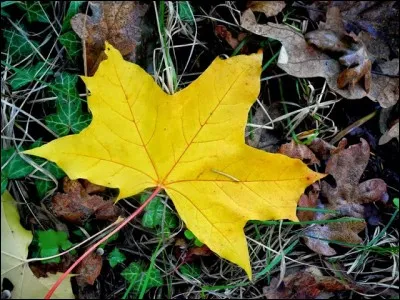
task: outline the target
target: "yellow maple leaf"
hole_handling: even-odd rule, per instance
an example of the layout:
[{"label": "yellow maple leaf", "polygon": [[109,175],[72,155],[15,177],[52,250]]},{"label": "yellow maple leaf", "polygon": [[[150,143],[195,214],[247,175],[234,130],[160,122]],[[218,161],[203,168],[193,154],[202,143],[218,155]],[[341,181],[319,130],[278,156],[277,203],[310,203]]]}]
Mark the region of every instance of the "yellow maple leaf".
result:
[{"label": "yellow maple leaf", "polygon": [[40,147],[24,152],[51,160],[63,169],[71,179],[84,178],[96,184],[119,189],[118,199],[137,194],[147,188],[162,187],[171,198],[180,216],[190,230],[215,253],[242,267],[251,279],[252,274],[246,240],[243,229],[248,220],[265,220],[284,219],[297,220],[296,213],[297,203],[306,186],[324,176],[312,171],[298,159],[293,159],[280,154],[272,154],[247,146],[243,140],[248,111],[259,94],[262,54],[242,55],[224,60],[217,58],[201,76],[186,88],[172,95],[165,94],[149,75],[137,65],[123,60],[118,50],[106,43],[106,60],[102,62],[93,77],[82,77],[91,94],[88,98],[89,107],[93,115],[92,123],[80,133],[60,138]]}]

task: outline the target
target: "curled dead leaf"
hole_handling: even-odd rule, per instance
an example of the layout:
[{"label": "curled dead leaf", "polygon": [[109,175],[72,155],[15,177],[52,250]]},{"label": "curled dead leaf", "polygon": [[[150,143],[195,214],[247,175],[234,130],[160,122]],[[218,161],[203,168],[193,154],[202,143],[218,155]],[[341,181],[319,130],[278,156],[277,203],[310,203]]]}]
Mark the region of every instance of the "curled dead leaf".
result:
[{"label": "curled dead leaf", "polygon": [[[96,195],[89,195],[88,191],[86,190],[78,180],[71,180],[66,176],[63,181],[63,188],[65,193],[57,193],[52,199],[52,208],[56,216],[61,218],[69,222],[77,224],[82,224],[93,215],[95,215],[96,219],[113,221],[117,219],[119,211],[119,209],[114,205],[112,200],[106,201],[100,196]],[[85,183],[90,192],[102,190],[102,188],[96,185]]]},{"label": "curled dead leaf", "polygon": [[365,60],[363,63],[355,67],[347,69],[341,72],[337,80],[337,85],[341,90],[347,86],[354,90],[356,84],[362,79],[364,79],[364,88],[367,93],[369,93],[371,86],[371,68],[372,64],[370,60]]}]

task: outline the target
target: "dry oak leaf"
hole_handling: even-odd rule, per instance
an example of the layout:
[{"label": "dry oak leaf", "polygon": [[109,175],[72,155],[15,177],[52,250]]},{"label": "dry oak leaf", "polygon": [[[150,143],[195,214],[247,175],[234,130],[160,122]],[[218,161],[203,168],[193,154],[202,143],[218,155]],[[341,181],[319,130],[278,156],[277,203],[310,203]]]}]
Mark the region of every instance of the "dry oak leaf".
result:
[{"label": "dry oak leaf", "polygon": [[103,190],[103,188],[90,183],[84,182],[84,185],[89,189],[85,189],[78,180],[71,180],[66,176],[63,181],[63,189],[65,193],[57,193],[52,199],[52,208],[56,216],[75,224],[82,224],[88,220],[93,214],[99,220],[104,220],[115,221],[118,216],[119,209],[115,206],[111,200],[107,201],[100,196],[96,195],[89,195],[89,192]]},{"label": "dry oak leaf", "polygon": [[[337,152],[333,152],[326,165],[325,173],[332,175],[336,182],[335,188],[325,181],[321,182],[321,195],[327,199],[328,203],[321,205],[327,209],[338,210],[341,215],[364,218],[364,208],[361,204],[369,203],[381,200],[386,202],[387,198],[387,185],[381,178],[370,179],[361,183],[359,182],[364,171],[368,163],[370,154],[370,148],[368,144],[364,139],[360,139],[362,143],[350,146],[346,149],[342,148],[347,144],[345,138],[341,142],[341,146]],[[317,214],[317,219],[328,218],[329,214]]]},{"label": "dry oak leaf", "polygon": [[86,55],[88,72],[91,76],[95,71],[102,60],[106,58],[104,54],[104,44],[106,40],[119,50],[123,56],[129,56],[129,60],[134,62],[136,58],[135,54],[136,50],[136,46],[140,43],[141,35],[141,22],[148,8],[148,4],[142,4],[137,1],[89,1],[92,12],[92,16],[80,13],[74,16],[71,20],[71,25],[73,29],[81,39],[85,41],[86,49]]},{"label": "dry oak leaf", "polygon": [[314,47],[308,44],[303,35],[286,25],[272,23],[262,24],[258,24],[252,11],[249,9],[242,14],[241,21],[242,27],[256,34],[278,40],[282,43],[282,46],[278,60],[278,66],[290,75],[301,78],[324,77],[332,90],[347,99],[359,99],[366,96],[374,101],[378,101],[382,107],[389,107],[397,103],[399,96],[399,78],[395,78],[376,74],[372,74],[370,90],[368,94],[361,85],[355,85],[354,89],[340,89],[337,85],[337,80],[340,73],[340,63]]},{"label": "dry oak leaf", "polygon": [[277,286],[279,279],[275,277],[272,279],[270,285],[263,288],[264,295],[268,299],[330,299],[333,295],[330,293],[343,291],[351,289],[351,285],[347,283],[330,276],[324,276],[318,268],[312,266],[302,270],[292,273],[285,277],[281,283]]},{"label": "dry oak leaf", "polygon": [[319,254],[327,256],[332,256],[336,254],[335,250],[329,246],[330,241],[343,242],[342,246],[346,247],[346,244],[362,244],[362,239],[358,235],[358,233],[364,230],[367,224],[363,221],[345,221],[339,222],[331,223],[324,225],[320,225],[316,224],[312,226],[307,227],[304,232],[304,239],[305,243],[310,249]]},{"label": "dry oak leaf", "polygon": [[300,160],[290,158],[280,154],[272,154],[250,147],[243,142],[248,111],[259,94],[262,54],[242,55],[224,60],[217,58],[200,77],[187,87],[172,95],[164,93],[150,75],[137,65],[125,61],[118,50],[106,43],[107,60],[102,61],[94,77],[82,77],[91,94],[88,98],[89,107],[93,115],[92,123],[79,133],[57,139],[45,145],[25,152],[29,154],[47,158],[62,168],[71,179],[84,178],[96,184],[119,189],[118,199],[134,195],[148,188],[156,187],[164,190],[173,201],[180,216],[190,230],[215,253],[243,268],[251,279],[252,274],[246,240],[243,229],[248,220],[288,219],[297,221],[296,208],[300,196],[306,187],[324,176],[309,169]]}]

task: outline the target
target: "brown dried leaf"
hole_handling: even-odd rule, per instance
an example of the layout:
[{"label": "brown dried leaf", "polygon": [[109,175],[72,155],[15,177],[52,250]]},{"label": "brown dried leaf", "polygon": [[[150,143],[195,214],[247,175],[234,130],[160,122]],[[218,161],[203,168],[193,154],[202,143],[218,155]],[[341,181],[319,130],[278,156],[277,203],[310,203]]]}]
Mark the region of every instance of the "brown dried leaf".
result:
[{"label": "brown dried leaf", "polygon": [[[396,1],[315,1],[310,5],[306,6],[310,17],[315,23],[325,18],[324,11],[327,11],[328,7],[337,7],[340,11],[343,18],[344,24],[348,31],[359,32],[366,33],[371,36],[371,42],[373,42],[373,47],[378,46],[377,50],[383,49],[374,53],[374,56],[387,59],[391,48],[397,57],[399,54],[399,10]],[[368,50],[371,48],[366,43]],[[366,41],[362,38],[364,42]]]},{"label": "brown dried leaf", "polygon": [[[93,215],[95,215],[96,219],[114,221],[118,216],[118,209],[111,200],[106,201],[101,197],[97,195],[89,195],[88,193],[78,180],[70,180],[65,176],[63,183],[64,194],[58,193],[52,198],[52,208],[56,216],[61,218],[69,222],[77,224],[83,224],[87,219]],[[90,185],[88,185],[90,189],[94,188]]]},{"label": "brown dried leaf", "polygon": [[324,77],[332,90],[347,99],[359,99],[366,96],[374,101],[378,101],[382,107],[388,107],[395,104],[398,100],[398,87],[399,79],[376,74],[372,74],[372,80],[369,93],[366,93],[363,87],[357,85],[352,89],[340,89],[337,85],[337,80],[341,71],[339,62],[307,43],[303,35],[286,25],[270,23],[266,24],[258,24],[252,11],[248,9],[243,13],[241,21],[242,27],[256,34],[279,40],[282,44],[278,62],[278,66],[290,75],[302,78],[319,77]]},{"label": "brown dried leaf", "polygon": [[214,31],[217,37],[224,40],[234,49],[239,45],[239,41],[235,38],[233,38],[232,33],[223,25],[216,25]]},{"label": "brown dried leaf", "polygon": [[343,54],[348,53],[348,51],[351,46],[350,42],[344,38],[344,35],[331,30],[316,30],[308,33],[304,36],[307,42],[314,45],[318,48],[323,51],[337,52]]},{"label": "brown dried leaf", "polygon": [[[362,243],[362,239],[358,235],[358,233],[365,229],[366,225],[364,221],[345,221],[341,222],[330,223],[325,225],[316,225],[310,226],[304,230],[304,239],[305,243],[310,249],[319,254],[327,256],[332,256],[336,254],[335,250],[329,246],[330,241],[333,241],[351,244],[358,244]],[[342,245],[342,246],[346,247],[346,245]]]},{"label": "brown dried leaf", "polygon": [[284,9],[286,5],[285,1],[249,1],[247,4],[247,8],[250,8],[254,13],[254,11],[263,13],[268,17],[276,16],[279,13]]},{"label": "brown dried leaf", "polygon": [[[234,38],[231,32],[223,25],[216,25],[214,31],[217,37],[226,41],[231,47],[233,49],[237,48],[240,43],[247,35],[246,33],[239,33],[237,38]],[[247,51],[247,46],[243,46],[240,52],[242,53],[246,53]]]},{"label": "brown dried leaf", "polygon": [[338,7],[329,7],[331,8],[327,9],[326,16],[326,22],[320,22],[319,27],[319,29],[324,30],[331,30],[338,33],[343,34],[345,31],[345,27],[343,23],[343,21],[340,10]]},{"label": "brown dried leaf", "polygon": [[301,144],[298,144],[293,140],[289,143],[284,144],[279,148],[278,153],[280,153],[289,156],[289,157],[301,159],[303,162],[309,165],[314,164],[318,164],[319,166],[320,161],[316,158],[315,154],[305,145]]},{"label": "brown dried leaf", "polygon": [[383,134],[379,140],[379,145],[382,145],[387,143],[394,138],[397,138],[398,142],[399,140],[399,120],[397,120],[397,122],[387,131]]},{"label": "brown dried leaf", "polygon": [[74,16],[71,20],[71,26],[80,38],[86,42],[86,52],[87,66],[89,75],[93,75],[99,64],[105,58],[104,47],[106,40],[119,50],[123,56],[129,56],[130,61],[135,62],[135,53],[137,44],[140,42],[141,32],[141,25],[142,19],[148,8],[148,4],[141,4],[137,1],[89,1],[92,12],[92,17],[81,13]]},{"label": "brown dried leaf", "polygon": [[64,273],[69,267],[76,259],[70,252],[61,256],[61,260],[60,263],[48,263],[44,264],[40,261],[32,262],[28,265],[36,277],[48,277],[47,273],[56,274],[59,272]]},{"label": "brown dried leaf", "polygon": [[184,259],[184,261],[185,263],[190,262],[194,260],[200,256],[210,256],[214,253],[205,245],[204,245],[200,247],[193,247],[188,250]]},{"label": "brown dried leaf", "polygon": [[[314,183],[311,187],[311,189],[307,194],[303,194],[300,198],[298,205],[300,207],[306,207],[313,208],[317,207],[320,188],[319,184],[318,183]],[[297,211],[297,216],[300,221],[311,221],[315,219],[315,212],[311,211]]]},{"label": "brown dried leaf", "polygon": [[341,72],[337,80],[337,86],[342,89],[349,85],[350,89],[354,89],[356,84],[362,79],[364,79],[364,88],[367,93],[370,91],[371,83],[371,70],[372,64],[370,60],[366,59],[363,63],[355,67],[347,69]]},{"label": "brown dried leaf", "polygon": [[202,256],[210,256],[214,253],[205,245],[204,245],[200,247],[194,247],[188,248],[188,246],[185,240],[183,239],[178,239],[175,245],[175,254],[177,258],[182,258],[182,264],[185,263],[193,261],[197,259]]},{"label": "brown dried leaf", "polygon": [[79,275],[76,277],[77,283],[78,285],[82,287],[86,285],[86,284],[93,285],[95,281],[100,274],[102,267],[103,261],[101,256],[96,254],[97,253],[90,253],[78,266],[75,272]]},{"label": "brown dried leaf", "polygon": [[332,150],[336,148],[335,147],[329,143],[324,140],[320,138],[315,138],[308,147],[320,158],[324,160],[328,159]]},{"label": "brown dried leaf", "polygon": [[[336,187],[333,187],[325,181],[322,182],[321,191],[321,195],[325,197],[329,202],[322,207],[329,209],[339,210],[342,215],[357,217],[364,217],[364,207],[360,204],[381,200],[385,201],[387,197],[386,190],[387,190],[386,183],[380,179],[371,179],[360,184],[359,181],[368,163],[370,152],[370,148],[367,142],[361,138],[361,143],[351,146],[346,149],[339,150],[333,153],[326,166],[325,173],[331,174],[334,178],[336,182]],[[318,218],[327,218],[326,213],[324,217],[319,216]]]},{"label": "brown dried leaf", "polygon": [[103,192],[106,190],[106,187],[102,186],[92,183],[85,179],[83,179],[82,182],[82,184],[86,192],[86,193],[90,194],[94,193]]},{"label": "brown dried leaf", "polygon": [[[336,186],[332,186],[325,181],[321,181],[321,199],[326,199],[323,204],[320,199],[318,202],[313,194],[303,195],[300,199],[300,206],[316,207],[338,211],[339,215],[360,218],[368,217],[368,213],[362,204],[374,202],[380,200],[386,202],[388,199],[386,183],[381,179],[372,179],[359,183],[362,175],[368,163],[370,154],[370,149],[368,143],[362,139],[360,144],[352,145],[346,149],[347,139],[342,139],[339,143],[338,147],[334,147],[328,143],[320,139],[316,139],[310,146],[313,151],[326,159],[330,154],[330,157],[326,164],[325,173],[332,175],[336,182]],[[325,225],[318,225],[310,226],[305,229],[305,235],[316,237],[316,238],[305,237],[305,243],[312,250],[320,254],[330,256],[336,254],[335,250],[329,246],[329,241],[334,240],[345,243],[356,244],[363,242],[357,234],[365,228],[365,221],[357,222],[329,223]],[[314,220],[329,219],[336,216],[333,214],[316,212],[313,218]],[[299,212],[298,216],[301,221],[312,220],[311,215]]]},{"label": "brown dried leaf", "polygon": [[348,283],[340,281],[334,277],[328,276],[323,276],[317,267],[308,267],[308,268],[291,274],[285,277],[278,287],[279,278],[273,278],[270,285],[263,288],[264,295],[268,299],[327,299],[331,297],[331,293],[348,290],[352,287]]}]

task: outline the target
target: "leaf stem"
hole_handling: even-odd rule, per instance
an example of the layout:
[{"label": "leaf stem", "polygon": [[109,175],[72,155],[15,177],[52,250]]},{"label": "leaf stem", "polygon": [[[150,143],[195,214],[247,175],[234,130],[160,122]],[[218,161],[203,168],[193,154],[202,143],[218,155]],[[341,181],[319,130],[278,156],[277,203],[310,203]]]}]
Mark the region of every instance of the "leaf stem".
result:
[{"label": "leaf stem", "polygon": [[117,226],[117,227],[104,237],[93,245],[83,254],[69,267],[67,271],[62,274],[56,282],[50,289],[46,295],[45,294],[45,299],[50,299],[50,298],[58,287],[62,282],[72,271],[78,264],[92,252],[97,249],[98,246],[109,238],[116,233],[133,219],[144,210],[144,209],[151,201],[151,200],[155,198],[162,188],[161,186],[157,186],[157,187],[154,191],[144,203],[134,212],[127,218]]}]

